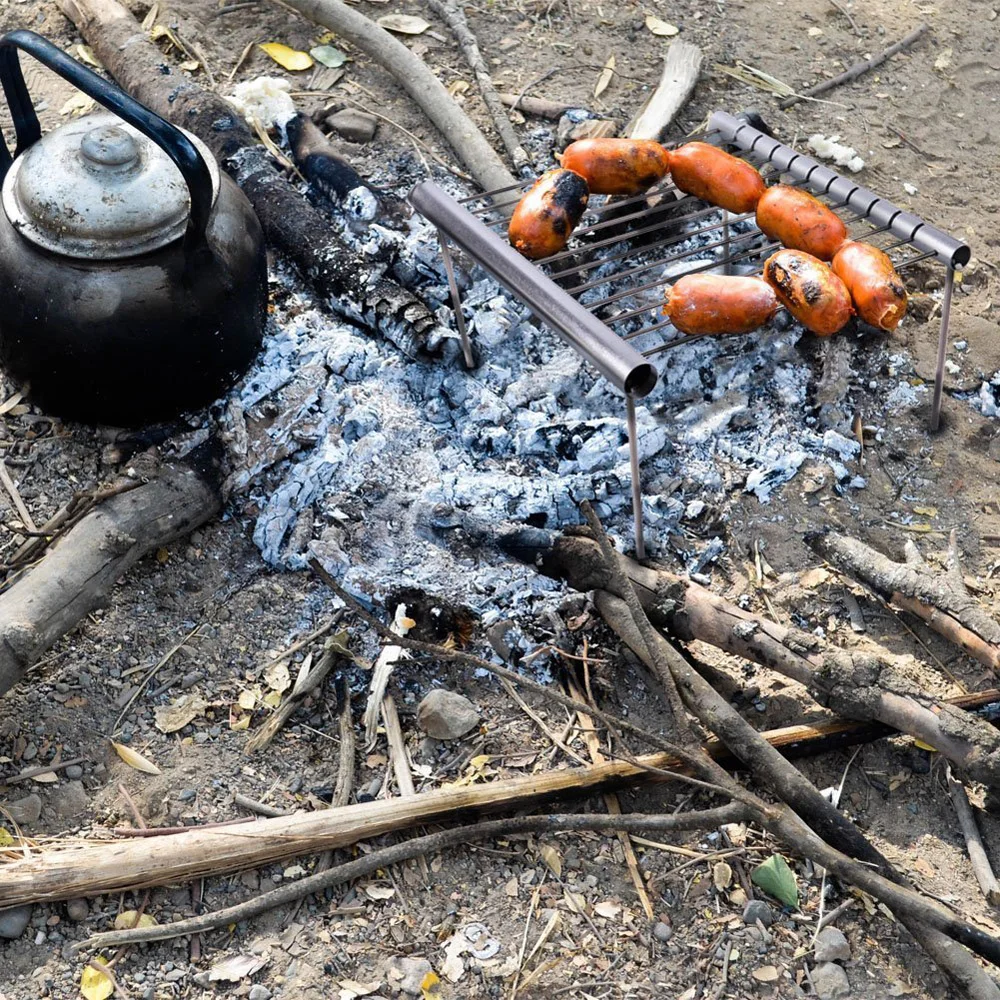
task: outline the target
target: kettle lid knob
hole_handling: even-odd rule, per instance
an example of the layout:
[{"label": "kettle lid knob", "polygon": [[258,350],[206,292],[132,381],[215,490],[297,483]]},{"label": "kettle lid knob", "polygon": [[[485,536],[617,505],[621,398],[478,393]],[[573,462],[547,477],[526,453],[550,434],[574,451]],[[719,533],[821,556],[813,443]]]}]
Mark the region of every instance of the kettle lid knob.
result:
[{"label": "kettle lid knob", "polygon": [[123,128],[116,125],[99,125],[85,134],[80,145],[81,154],[88,166],[116,168],[127,168],[137,164],[140,156],[138,142]]}]

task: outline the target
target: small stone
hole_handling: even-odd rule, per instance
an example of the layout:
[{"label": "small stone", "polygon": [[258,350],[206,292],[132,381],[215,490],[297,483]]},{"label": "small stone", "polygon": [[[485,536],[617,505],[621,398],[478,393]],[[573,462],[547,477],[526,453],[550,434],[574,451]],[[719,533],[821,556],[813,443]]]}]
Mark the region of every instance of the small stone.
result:
[{"label": "small stone", "polygon": [[840,966],[830,961],[819,965],[811,971],[811,979],[817,995],[821,1000],[834,1000],[850,995],[850,984],[845,970]]},{"label": "small stone", "polygon": [[0,938],[11,940],[19,938],[29,924],[33,908],[31,903],[19,906],[0,910]]},{"label": "small stone", "polygon": [[36,794],[30,794],[25,797],[5,804],[5,809],[11,819],[19,825],[22,826],[34,823],[39,819],[42,806],[41,798]]},{"label": "small stone", "polygon": [[773,922],[773,913],[771,907],[765,902],[758,900],[750,900],[746,905],[743,912],[743,923],[750,925],[755,925],[758,920],[766,927],[770,926]]},{"label": "small stone", "polygon": [[185,978],[186,974],[186,971],[182,969],[173,969],[165,974],[164,979],[168,982],[177,982]]},{"label": "small stone", "polygon": [[61,818],[71,818],[87,811],[89,804],[88,796],[81,781],[70,781],[61,786],[53,804],[57,815]]},{"label": "small stone", "polygon": [[188,788],[182,790],[177,797],[178,801],[183,802],[190,802],[194,800],[197,794],[196,790],[192,788]]},{"label": "small stone", "polygon": [[410,996],[421,996],[422,990],[422,984],[427,974],[433,971],[430,963],[426,958],[398,957],[390,960],[386,973],[386,977],[390,984],[403,993]]},{"label": "small stone", "polygon": [[82,898],[78,898],[67,901],[66,908],[67,917],[74,922],[80,922],[86,919],[89,915],[89,906],[87,900]]},{"label": "small stone", "polygon": [[671,927],[662,921],[658,921],[653,928],[653,935],[659,942],[666,943],[673,937],[673,931]]},{"label": "small stone", "polygon": [[71,765],[65,768],[65,773],[66,777],[71,780],[78,780],[82,779],[84,773],[82,765]]},{"label": "small stone", "polygon": [[815,960],[821,963],[840,961],[848,961],[851,957],[851,950],[846,936],[837,927],[827,926],[817,935],[814,952]]},{"label": "small stone", "polygon": [[378,120],[372,115],[356,110],[346,108],[326,117],[325,122],[327,126],[349,141],[363,143],[371,141],[375,134]]},{"label": "small stone", "polygon": [[436,689],[427,694],[417,708],[416,716],[418,725],[428,735],[434,738],[444,740],[457,739],[472,730],[479,722],[479,712],[469,700],[460,694],[443,689]]},{"label": "small stone", "polygon": [[199,987],[206,988],[211,985],[210,973],[207,970],[194,975],[192,978],[193,983]]},{"label": "small stone", "polygon": [[271,991],[265,986],[261,984],[255,984],[251,989],[247,1000],[269,1000],[272,995]]}]

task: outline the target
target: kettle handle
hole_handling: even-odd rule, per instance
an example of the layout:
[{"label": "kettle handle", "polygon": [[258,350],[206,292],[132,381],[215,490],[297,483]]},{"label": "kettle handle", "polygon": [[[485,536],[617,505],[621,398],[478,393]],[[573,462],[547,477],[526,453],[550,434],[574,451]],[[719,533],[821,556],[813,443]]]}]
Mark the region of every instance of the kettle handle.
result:
[{"label": "kettle handle", "polygon": [[6,174],[14,159],[41,138],[41,128],[25,83],[16,49],[23,50],[140,132],[161,148],[179,169],[188,187],[191,203],[187,236],[199,239],[204,237],[213,205],[214,196],[212,175],[200,152],[182,131],[33,31],[19,28],[0,37],[0,81],[12,116],[17,142],[13,157],[4,141],[0,141],[0,182]]}]

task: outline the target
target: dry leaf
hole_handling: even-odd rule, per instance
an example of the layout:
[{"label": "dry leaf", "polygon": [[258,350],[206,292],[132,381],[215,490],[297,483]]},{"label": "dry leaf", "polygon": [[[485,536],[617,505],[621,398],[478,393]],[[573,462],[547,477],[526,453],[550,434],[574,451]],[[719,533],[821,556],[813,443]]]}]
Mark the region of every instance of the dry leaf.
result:
[{"label": "dry leaf", "polygon": [[430,23],[418,16],[399,14],[390,14],[377,18],[377,24],[384,29],[402,34],[415,35],[421,34],[430,27]]},{"label": "dry leaf", "polygon": [[[83,970],[80,981],[80,993],[87,1000],[105,1000],[113,994],[114,986],[110,978],[88,964]],[[100,965],[107,965],[107,959],[102,956],[97,956],[93,961]]]},{"label": "dry leaf", "polygon": [[934,867],[928,862],[922,858],[918,858],[911,864],[913,869],[925,877],[930,878],[934,877],[936,874]]},{"label": "dry leaf", "polygon": [[251,718],[250,714],[236,714],[231,706],[230,712],[229,727],[231,731],[236,732],[247,730],[250,724]]},{"label": "dry leaf", "polygon": [[31,779],[36,782],[45,784],[56,783],[59,779],[57,774],[53,771],[50,771],[35,775]]},{"label": "dry leaf", "polygon": [[141,754],[128,746],[112,741],[111,745],[120,758],[131,767],[142,772],[154,775],[158,775],[162,773],[156,765]]},{"label": "dry leaf", "polygon": [[435,972],[432,970],[426,973],[420,984],[422,1000],[437,1000],[441,995],[441,983],[439,978]]},{"label": "dry leaf", "polygon": [[593,912],[597,915],[610,920],[616,919],[622,909],[621,905],[609,900],[597,903],[594,907]]},{"label": "dry leaf", "polygon": [[290,71],[305,71],[314,65],[313,58],[306,52],[293,49],[281,43],[269,42],[267,43],[260,43],[258,47],[263,51],[274,61],[283,68]]},{"label": "dry leaf", "polygon": [[319,63],[328,68],[335,69],[340,67],[350,60],[348,56],[338,49],[330,45],[323,44],[310,49],[309,54]]},{"label": "dry leaf", "polygon": [[658,36],[669,37],[677,35],[680,30],[677,26],[663,20],[651,14],[646,16],[645,21],[645,25],[650,32]]},{"label": "dry leaf", "polygon": [[120,913],[116,916],[113,927],[117,930],[127,930],[135,928],[152,927],[159,925],[154,917],[149,914],[144,913],[140,915],[139,911],[135,910],[128,910]]},{"label": "dry leaf", "polygon": [[554,873],[557,878],[561,877],[562,869],[561,855],[557,849],[549,845],[541,845],[538,850],[539,856],[549,869]]},{"label": "dry leaf", "polygon": [[517,877],[512,877],[505,885],[504,891],[507,896],[511,898],[517,898],[519,894],[519,885]]},{"label": "dry leaf", "polygon": [[370,899],[375,900],[386,900],[392,898],[395,894],[395,889],[389,886],[375,885],[367,885],[364,890]]},{"label": "dry leaf", "polygon": [[244,690],[239,694],[237,703],[241,709],[248,711],[252,711],[255,707],[258,695],[252,690]]},{"label": "dry leaf", "polygon": [[608,87],[613,77],[616,63],[615,56],[610,54],[599,77],[594,90],[594,98],[599,97]]},{"label": "dry leaf", "polygon": [[60,116],[73,115],[74,117],[88,113],[95,107],[95,102],[84,94],[78,92],[68,99],[62,106],[59,111]]},{"label": "dry leaf", "polygon": [[938,512],[938,508],[931,506],[914,506],[913,509],[914,513],[933,518],[937,516]]},{"label": "dry leaf", "polygon": [[934,68],[939,71],[943,71],[951,65],[952,50],[950,47],[943,50],[936,59],[934,63]]},{"label": "dry leaf", "polygon": [[181,729],[203,713],[208,703],[200,694],[192,693],[186,693],[172,703],[166,706],[158,706],[154,708],[155,727],[165,734],[173,733]]},{"label": "dry leaf", "polygon": [[779,970],[774,965],[767,965],[751,971],[751,974],[755,980],[764,983],[769,983],[776,982],[780,975]]},{"label": "dry leaf", "polygon": [[377,981],[373,983],[364,984],[354,980],[346,979],[339,982],[341,989],[339,993],[339,1000],[353,1000],[357,997],[361,997],[370,995],[376,992],[381,986],[381,982]]},{"label": "dry leaf", "polygon": [[262,703],[275,710],[281,702],[282,698],[281,692],[276,690],[271,691],[261,699]]},{"label": "dry leaf", "polygon": [[447,86],[448,93],[453,97],[461,101],[470,89],[470,82],[463,80],[457,79]]},{"label": "dry leaf", "polygon": [[285,660],[272,664],[265,670],[264,675],[265,681],[271,689],[280,693],[285,691],[291,686],[291,680],[289,671]]},{"label": "dry leaf", "polygon": [[237,982],[244,978],[251,976],[265,965],[267,960],[255,955],[236,955],[214,964],[209,971],[209,981]]},{"label": "dry leaf", "polygon": [[721,891],[727,888],[732,884],[733,876],[733,872],[731,866],[725,862],[719,862],[713,868],[713,881],[717,890]]},{"label": "dry leaf", "polygon": [[799,581],[801,586],[808,589],[813,589],[828,581],[831,575],[824,567],[817,567],[803,573]]},{"label": "dry leaf", "polygon": [[78,44],[72,48],[78,59],[96,69],[102,70],[103,66],[96,57],[90,45]]}]

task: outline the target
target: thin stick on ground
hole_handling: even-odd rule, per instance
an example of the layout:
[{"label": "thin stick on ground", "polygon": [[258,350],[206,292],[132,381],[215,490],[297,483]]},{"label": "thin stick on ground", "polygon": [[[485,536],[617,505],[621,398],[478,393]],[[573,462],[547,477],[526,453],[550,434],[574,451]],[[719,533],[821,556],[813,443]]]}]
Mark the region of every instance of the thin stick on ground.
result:
[{"label": "thin stick on ground", "polygon": [[973,872],[987,901],[994,906],[1000,905],[1000,886],[993,871],[964,785],[953,776],[950,766],[946,769],[946,782],[966,843]]},{"label": "thin stick on ground", "polygon": [[521,171],[531,167],[531,158],[522,146],[509,119],[494,85],[487,65],[482,55],[476,38],[469,25],[461,5],[455,0],[429,0],[430,7],[445,21],[457,40],[467,63],[474,73],[480,93],[503,144],[516,170]]},{"label": "thin stick on ground", "polygon": [[928,29],[928,25],[924,22],[900,40],[868,59],[859,61],[837,76],[822,82],[800,93],[782,100],[779,104],[779,108],[786,109],[802,100],[815,97],[854,80],[880,65],[893,56],[914,44]]}]

